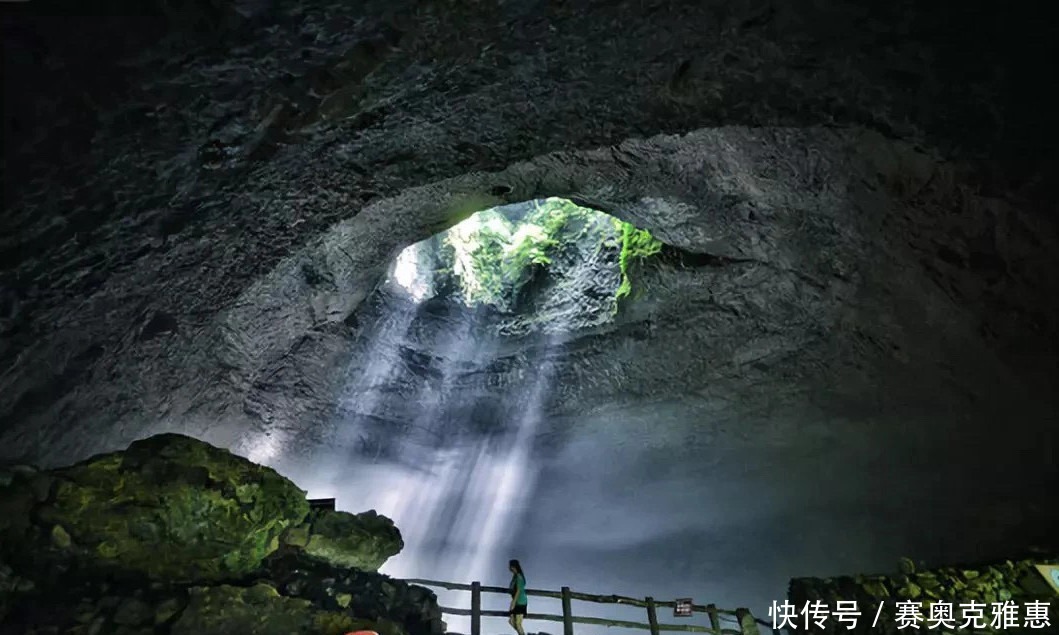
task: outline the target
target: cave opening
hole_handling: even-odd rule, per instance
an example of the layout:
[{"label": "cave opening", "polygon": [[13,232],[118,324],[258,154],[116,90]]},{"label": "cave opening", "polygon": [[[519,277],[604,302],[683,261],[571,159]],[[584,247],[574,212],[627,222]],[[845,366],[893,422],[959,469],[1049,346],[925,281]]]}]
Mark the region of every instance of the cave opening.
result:
[{"label": "cave opening", "polygon": [[[316,456],[305,480],[313,496],[344,498],[342,483],[353,479],[362,486],[358,505],[366,505],[397,521],[405,538],[406,549],[383,568],[386,573],[404,578],[425,577],[444,569],[459,579],[483,579],[524,520],[543,464],[539,446],[555,433],[548,422],[568,368],[569,344],[593,329],[614,325],[624,300],[640,295],[638,284],[646,262],[663,262],[671,249],[648,231],[610,215],[557,196],[483,209],[439,233],[403,248],[388,264],[380,283],[356,313],[351,366],[344,378],[337,412],[319,444],[344,450]],[[349,462],[357,464],[352,477]],[[252,459],[266,458],[252,451]]]},{"label": "cave opening", "polygon": [[495,318],[504,334],[517,334],[537,330],[574,330],[598,325],[616,316],[620,301],[632,294],[635,264],[662,252],[664,244],[647,230],[602,212],[557,196],[484,209],[441,232],[404,248],[388,267],[384,286],[418,303],[432,301],[447,302],[471,309],[481,309]]}]

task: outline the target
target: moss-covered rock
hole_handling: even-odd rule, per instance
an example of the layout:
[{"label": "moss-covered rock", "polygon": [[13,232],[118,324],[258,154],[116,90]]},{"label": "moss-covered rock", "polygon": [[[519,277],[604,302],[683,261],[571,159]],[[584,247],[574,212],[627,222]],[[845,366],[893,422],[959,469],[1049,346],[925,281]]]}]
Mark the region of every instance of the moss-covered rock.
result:
[{"label": "moss-covered rock", "polygon": [[281,543],[288,546],[300,548],[304,548],[309,542],[311,525],[307,524],[303,524],[288,529],[281,537]]},{"label": "moss-covered rock", "polygon": [[391,520],[372,511],[356,514],[325,510],[313,511],[310,532],[304,550],[312,556],[338,566],[374,571],[381,567],[389,557],[396,555],[404,545],[399,531]]},{"label": "moss-covered rock", "polygon": [[354,630],[374,630],[387,635],[400,635],[400,631],[392,625],[382,625],[357,619],[344,612],[320,610],[307,600],[282,596],[271,585],[259,584],[249,588],[229,586],[191,588],[189,604],[171,629],[171,635],[218,635],[230,633],[244,635],[292,635],[296,634],[339,635]]},{"label": "moss-covered rock", "polygon": [[310,510],[304,492],[274,471],[183,435],[165,434],[134,443],[125,451],[97,456],[70,467],[53,470],[9,470],[0,472],[0,634],[141,635],[193,633],[197,635],[346,633],[352,630],[372,630],[384,635],[441,635],[445,628],[433,593],[372,572],[404,546],[392,521],[373,512],[358,514]]},{"label": "moss-covered rock", "polygon": [[308,600],[318,607],[331,611],[348,612],[360,618],[381,624],[391,621],[399,625],[407,635],[439,635],[445,632],[445,626],[435,593],[426,588],[414,585],[378,573],[355,568],[338,567],[310,556],[299,550],[281,550],[267,560],[267,577],[283,595]]},{"label": "moss-covered rock", "polygon": [[133,443],[126,451],[97,456],[79,464],[53,472],[56,481],[49,500],[37,507],[36,516],[48,529],[54,548],[65,550],[80,561],[144,574],[152,578],[173,581],[219,580],[249,574],[278,546],[278,537],[287,527],[301,523],[310,511],[303,491],[270,468],[260,466],[226,451],[182,435],[164,434]]}]

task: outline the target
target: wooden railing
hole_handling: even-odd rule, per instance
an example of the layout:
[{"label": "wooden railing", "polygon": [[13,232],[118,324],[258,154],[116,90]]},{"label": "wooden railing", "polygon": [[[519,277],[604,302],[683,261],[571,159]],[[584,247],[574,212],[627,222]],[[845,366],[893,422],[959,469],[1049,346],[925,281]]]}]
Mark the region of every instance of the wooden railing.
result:
[{"label": "wooden railing", "polygon": [[[706,633],[713,635],[760,635],[759,624],[771,626],[757,619],[746,609],[728,610],[720,609],[713,605],[692,605],[692,611],[707,614],[710,626],[690,624],[663,624],[658,622],[657,608],[675,608],[675,601],[657,601],[650,597],[639,599],[615,595],[595,595],[571,591],[568,587],[562,587],[561,591],[526,589],[527,595],[560,599],[562,604],[562,615],[530,613],[524,619],[563,622],[563,635],[574,635],[573,625],[577,623],[647,630],[653,635],[658,635],[663,631]],[[471,609],[440,607],[444,614],[467,616],[471,618],[471,635],[481,635],[481,617],[508,617],[507,611],[481,609],[481,594],[486,593],[510,594],[507,587],[482,586],[478,581],[468,584],[416,579],[407,579],[408,583],[451,590],[471,591]],[[594,617],[574,616],[571,607],[572,600],[576,600],[604,604],[616,604],[640,607],[646,609],[647,623]]]}]

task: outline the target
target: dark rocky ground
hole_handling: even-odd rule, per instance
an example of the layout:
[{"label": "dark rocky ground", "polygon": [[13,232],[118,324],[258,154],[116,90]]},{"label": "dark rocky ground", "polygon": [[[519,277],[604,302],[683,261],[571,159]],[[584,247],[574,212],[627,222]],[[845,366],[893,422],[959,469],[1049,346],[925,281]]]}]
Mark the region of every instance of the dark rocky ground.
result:
[{"label": "dark rocky ground", "polygon": [[[913,562],[907,558],[900,563],[900,571],[888,576],[846,576],[830,579],[796,579],[791,581],[790,602],[799,608],[813,602],[822,602],[834,610],[840,600],[853,601],[865,615],[854,624],[833,619],[818,624],[810,617],[807,628],[804,614],[792,620],[803,631],[823,633],[897,633],[909,630],[907,619],[898,617],[897,603],[917,603],[921,608],[916,623],[920,629],[938,629],[946,627],[959,631],[976,629],[981,632],[1029,633],[1054,631],[1059,617],[1059,608],[1053,600],[1055,594],[1035,568],[1033,564],[1059,561],[1044,554],[1035,554],[1031,559],[993,563],[981,566],[949,567],[932,570],[917,570]],[[1009,603],[1017,605],[1015,614],[999,625],[993,623],[995,606]],[[955,608],[950,616],[943,616],[927,607],[934,602],[948,604]]]}]

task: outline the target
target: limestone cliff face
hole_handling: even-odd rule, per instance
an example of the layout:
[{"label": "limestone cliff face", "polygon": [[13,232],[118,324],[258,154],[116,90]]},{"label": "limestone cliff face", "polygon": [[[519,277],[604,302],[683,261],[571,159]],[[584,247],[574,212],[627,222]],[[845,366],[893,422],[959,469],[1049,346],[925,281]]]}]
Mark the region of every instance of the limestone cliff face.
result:
[{"label": "limestone cliff face", "polygon": [[[630,398],[719,391],[738,409],[767,381],[775,395],[813,394],[835,411],[866,396],[896,405],[923,402],[927,393],[966,394],[1042,379],[1054,342],[1054,227],[1037,212],[1051,201],[1045,171],[1050,164],[1029,82],[1048,23],[1008,12],[993,17],[966,9],[875,2],[439,3],[193,3],[71,25],[26,18],[5,32],[4,232],[0,244],[0,431],[3,453],[57,464],[121,446],[152,432],[179,430],[236,448],[244,435],[297,425],[303,431],[334,416],[338,378],[357,346],[356,317],[396,250],[486,206],[563,195],[634,222],[699,258],[642,271],[644,290],[612,324],[575,336],[554,413],[573,414]],[[497,367],[518,369],[529,341],[509,340]],[[981,370],[997,357],[1019,367],[1014,377]]]},{"label": "limestone cliff face", "polygon": [[0,634],[52,628],[71,633],[125,632],[129,633],[182,632],[193,633],[344,633],[359,627],[390,634],[437,633],[443,629],[433,594],[373,572],[402,548],[401,537],[391,521],[372,512],[358,515],[309,508],[303,491],[273,470],[188,437],[170,434],[146,439],[121,452],[95,457],[74,466],[48,471],[20,468],[4,469],[0,497]]}]

